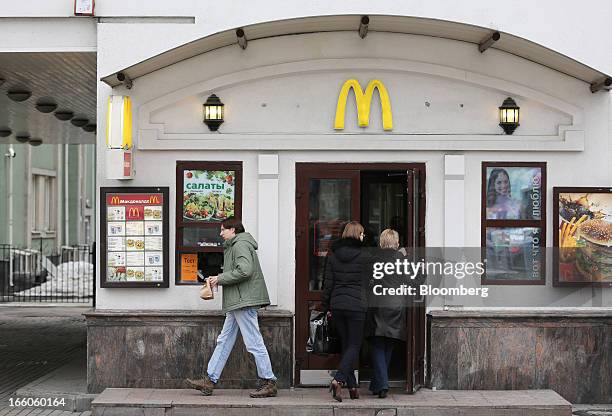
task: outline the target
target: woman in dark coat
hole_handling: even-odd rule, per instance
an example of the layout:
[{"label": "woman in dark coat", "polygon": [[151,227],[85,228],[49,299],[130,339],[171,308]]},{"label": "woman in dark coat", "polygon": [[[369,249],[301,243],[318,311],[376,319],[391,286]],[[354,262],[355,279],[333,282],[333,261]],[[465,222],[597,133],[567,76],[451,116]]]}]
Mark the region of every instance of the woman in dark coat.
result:
[{"label": "woman in dark coat", "polygon": [[[371,299],[366,320],[365,334],[371,346],[371,356],[374,375],[369,388],[372,392],[382,398],[386,397],[389,389],[388,370],[394,346],[397,342],[406,340],[406,302],[404,296],[377,296]],[[380,250],[376,253],[374,262],[395,263],[397,259],[403,260],[404,256],[398,251],[399,243],[399,236],[397,232],[388,228],[380,234]],[[399,288],[404,280],[396,274],[385,275],[381,280],[374,280],[372,284],[381,285],[386,288]]]},{"label": "woman in dark coat", "polygon": [[351,222],[346,225],[341,238],[332,245],[332,253],[328,259],[325,274],[323,305],[325,309],[331,312],[334,324],[341,342],[341,360],[335,376],[331,383],[330,388],[333,397],[338,401],[342,401],[341,390],[344,385],[348,386],[351,399],[359,398],[353,364],[357,361],[363,338],[363,331],[367,308],[366,297],[367,275],[368,265],[362,247],[364,227],[357,222]]}]

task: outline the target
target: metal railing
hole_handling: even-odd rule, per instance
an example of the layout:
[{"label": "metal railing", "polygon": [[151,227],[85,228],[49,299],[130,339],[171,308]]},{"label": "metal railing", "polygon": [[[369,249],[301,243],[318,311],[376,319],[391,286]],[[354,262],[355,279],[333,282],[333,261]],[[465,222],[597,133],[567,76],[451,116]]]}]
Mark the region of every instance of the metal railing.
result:
[{"label": "metal railing", "polygon": [[93,304],[95,296],[95,245],[62,246],[60,250],[51,250],[23,248],[0,243],[0,302],[41,302],[64,303],[78,303]]}]

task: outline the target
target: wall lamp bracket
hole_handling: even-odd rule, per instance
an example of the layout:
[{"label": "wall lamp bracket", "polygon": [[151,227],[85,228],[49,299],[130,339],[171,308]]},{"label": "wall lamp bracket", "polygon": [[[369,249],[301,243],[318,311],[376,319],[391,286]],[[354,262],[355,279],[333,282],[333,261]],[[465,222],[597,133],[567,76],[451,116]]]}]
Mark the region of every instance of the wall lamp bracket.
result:
[{"label": "wall lamp bracket", "polygon": [[122,72],[118,72],[116,75],[118,81],[119,81],[124,85],[126,89],[131,89],[133,86],[133,81],[129,76]]},{"label": "wall lamp bracket", "polygon": [[246,35],[243,29],[241,28],[240,28],[236,30],[237,42],[241,49],[245,50],[247,47],[248,42],[247,39]]},{"label": "wall lamp bracket", "polygon": [[590,84],[590,92],[595,93],[602,90],[608,90],[612,89],[612,78],[608,77],[604,77],[604,78],[598,81],[594,82]]},{"label": "wall lamp bracket", "polygon": [[498,31],[494,31],[482,40],[479,44],[478,48],[481,53],[482,53],[492,46],[495,42],[500,41],[498,40],[502,37]]},{"label": "wall lamp bracket", "polygon": [[365,15],[367,16],[362,16],[360,22],[359,31],[358,31],[360,38],[364,39],[367,36],[369,24],[370,21],[369,16]]}]

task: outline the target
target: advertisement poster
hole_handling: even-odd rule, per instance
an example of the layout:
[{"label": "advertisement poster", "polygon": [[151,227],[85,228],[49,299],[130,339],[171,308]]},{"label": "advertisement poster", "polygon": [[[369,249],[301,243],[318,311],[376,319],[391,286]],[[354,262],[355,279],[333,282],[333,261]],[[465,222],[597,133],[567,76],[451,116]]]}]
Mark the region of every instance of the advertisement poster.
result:
[{"label": "advertisement poster", "polygon": [[164,195],[160,193],[107,193],[105,198],[107,213],[106,236],[107,282],[142,282],[163,281],[163,217]]},{"label": "advertisement poster", "polygon": [[555,204],[558,204],[558,216],[555,226],[556,239],[555,245],[559,247],[558,266],[558,283],[607,283],[612,284],[612,192],[607,191],[593,192],[579,192],[580,188],[572,188],[570,192],[563,192],[564,188],[555,188]]},{"label": "advertisement poster", "polygon": [[181,281],[197,281],[198,261],[197,254],[181,254]]},{"label": "advertisement poster", "polygon": [[486,176],[486,219],[523,220],[540,220],[542,216],[541,208],[542,204],[542,172],[540,167],[487,167]]},{"label": "advertisement poster", "polygon": [[538,280],[542,278],[543,271],[542,267],[543,249],[540,245],[541,233],[540,227],[486,227],[486,251],[487,255],[486,274],[488,279],[511,280]]},{"label": "advertisement poster", "polygon": [[219,222],[234,216],[235,198],[235,171],[231,170],[222,171],[204,170],[184,170],[183,207],[183,219],[188,220],[206,222]]}]

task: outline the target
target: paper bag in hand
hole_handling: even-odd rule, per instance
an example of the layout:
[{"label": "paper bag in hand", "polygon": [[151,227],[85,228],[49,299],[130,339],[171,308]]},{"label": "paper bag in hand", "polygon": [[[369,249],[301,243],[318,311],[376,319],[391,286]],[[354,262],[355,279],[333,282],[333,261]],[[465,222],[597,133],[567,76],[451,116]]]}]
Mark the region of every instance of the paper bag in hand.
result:
[{"label": "paper bag in hand", "polygon": [[200,291],[200,295],[201,299],[206,300],[210,300],[214,299],[214,294],[211,287],[209,279],[205,279],[204,285],[201,287]]}]

